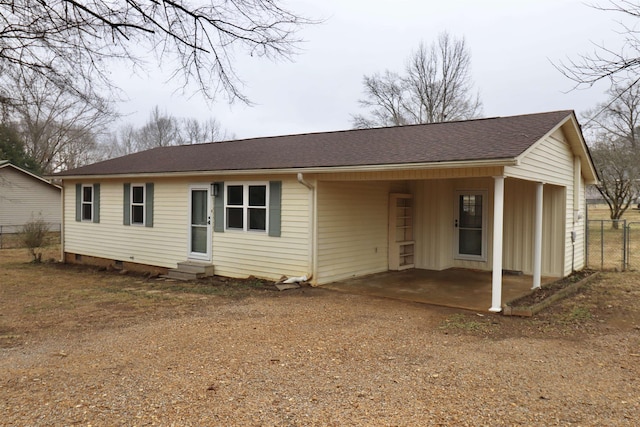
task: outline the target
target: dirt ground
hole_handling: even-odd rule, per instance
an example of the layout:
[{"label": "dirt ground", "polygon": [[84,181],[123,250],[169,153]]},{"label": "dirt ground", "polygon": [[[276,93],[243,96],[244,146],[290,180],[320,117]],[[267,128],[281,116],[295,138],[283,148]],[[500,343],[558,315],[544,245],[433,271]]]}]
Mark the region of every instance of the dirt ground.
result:
[{"label": "dirt ground", "polygon": [[452,425],[471,426],[524,425],[635,426],[640,416],[640,272],[607,273],[573,296],[532,318],[513,318],[340,293],[308,287],[278,293],[271,284],[255,280],[233,281],[214,280],[184,284],[52,263],[30,264],[25,250],[0,250],[0,426],[82,425],[243,426],[368,426]]}]

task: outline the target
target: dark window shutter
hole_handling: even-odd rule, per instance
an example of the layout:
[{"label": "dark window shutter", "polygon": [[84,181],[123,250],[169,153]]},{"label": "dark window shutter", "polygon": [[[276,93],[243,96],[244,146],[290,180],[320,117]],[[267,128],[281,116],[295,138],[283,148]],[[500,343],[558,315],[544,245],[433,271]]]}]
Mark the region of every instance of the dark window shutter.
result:
[{"label": "dark window shutter", "polygon": [[130,190],[131,184],[129,183],[125,183],[123,187],[124,187],[123,200],[123,224],[126,225],[130,225]]},{"label": "dark window shutter", "polygon": [[100,184],[93,184],[93,222],[95,223],[99,223],[100,221]]},{"label": "dark window shutter", "polygon": [[82,184],[78,183],[77,185],[76,183],[76,216],[75,220],[77,221],[81,221],[82,209]]},{"label": "dark window shutter", "polygon": [[145,227],[153,227],[153,217],[154,195],[154,183],[146,183],[145,186],[146,187],[145,192],[146,192],[145,197],[146,197],[145,204]]},{"label": "dark window shutter", "polygon": [[217,195],[218,196],[214,195],[214,232],[224,232],[224,193],[225,189],[224,186],[224,182],[215,182],[214,184],[218,189]]},{"label": "dark window shutter", "polygon": [[281,208],[282,186],[282,181],[269,181],[269,228],[268,232],[269,236],[277,237],[281,237]]}]

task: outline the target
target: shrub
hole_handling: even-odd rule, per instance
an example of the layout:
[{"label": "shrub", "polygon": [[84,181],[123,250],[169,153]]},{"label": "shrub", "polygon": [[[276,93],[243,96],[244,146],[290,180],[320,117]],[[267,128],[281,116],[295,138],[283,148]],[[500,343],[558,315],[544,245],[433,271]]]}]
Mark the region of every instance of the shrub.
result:
[{"label": "shrub", "polygon": [[42,253],[41,249],[46,243],[49,226],[41,217],[37,219],[32,219],[24,225],[20,234],[20,240],[28,250],[29,254],[33,257],[32,262],[37,263],[41,262],[42,257]]}]

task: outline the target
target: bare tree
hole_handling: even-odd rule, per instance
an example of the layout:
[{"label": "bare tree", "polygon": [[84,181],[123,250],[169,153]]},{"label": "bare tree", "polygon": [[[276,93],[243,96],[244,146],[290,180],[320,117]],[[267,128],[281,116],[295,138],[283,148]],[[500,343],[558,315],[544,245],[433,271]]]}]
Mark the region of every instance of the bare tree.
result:
[{"label": "bare tree", "polygon": [[354,127],[361,128],[380,126],[397,126],[409,124],[442,122],[474,118],[481,114],[482,106],[478,94],[473,94],[473,85],[470,73],[471,57],[464,40],[452,38],[447,32],[439,34],[438,40],[428,48],[422,42],[417,51],[413,52],[408,61],[403,76],[388,70],[382,75],[365,76],[363,80],[365,97],[359,101],[361,106],[369,109],[368,115],[353,115]]},{"label": "bare tree", "polygon": [[114,132],[110,134],[98,144],[94,152],[97,157],[102,160],[126,155],[151,148],[174,145],[195,144],[233,139],[234,135],[225,129],[217,119],[211,118],[203,121],[193,118],[178,118],[166,112],[161,111],[160,106],[154,106],[147,121],[142,127],[138,128],[129,123],[122,126]]},{"label": "bare tree", "polygon": [[181,120],[181,144],[195,144],[209,142],[214,142],[233,139],[235,135],[228,133],[217,119],[213,118],[204,121],[200,121],[194,118],[190,118]]},{"label": "bare tree", "polygon": [[118,129],[115,133],[109,136],[109,141],[100,145],[104,147],[102,152],[103,159],[107,159],[127,155],[140,151],[138,139],[138,130],[131,124],[125,124]]},{"label": "bare tree", "polygon": [[137,132],[138,150],[144,150],[157,147],[161,147],[180,144],[181,140],[179,125],[178,119],[170,115],[166,112],[161,112],[157,105],[152,109],[148,122]]},{"label": "bare tree", "polygon": [[640,82],[631,82],[618,85],[613,85],[607,92],[608,98],[607,102],[601,104],[592,110],[586,111],[583,115],[586,119],[584,127],[586,131],[593,130],[598,133],[608,135],[610,139],[623,140],[627,142],[632,149],[636,150],[640,148],[640,136],[638,127],[640,126]]},{"label": "bare tree", "polygon": [[383,75],[375,74],[372,76],[364,76],[363,81],[366,98],[359,100],[359,104],[363,107],[370,109],[368,116],[360,115],[353,115],[353,121],[354,127],[359,128],[369,128],[379,126],[399,126],[409,124],[409,122],[404,116],[404,99],[406,96],[405,85],[401,77],[396,73],[387,70]]},{"label": "bare tree", "polygon": [[241,83],[233,63],[235,55],[241,50],[252,56],[263,56],[271,59],[290,58],[295,52],[299,40],[295,34],[302,26],[313,22],[282,7],[277,0],[245,0],[205,1],[189,4],[186,0],[126,1],[97,0],[89,2],[80,2],[76,0],[0,0],[0,75],[10,72],[29,71],[38,74],[53,84],[91,100],[96,98],[99,86],[111,86],[109,70],[113,60],[126,62],[137,68],[145,64],[139,52],[155,51],[159,63],[173,65],[173,78],[178,78],[185,88],[192,80],[208,100],[223,92],[229,100],[248,101],[241,91]]},{"label": "bare tree", "polygon": [[624,37],[622,48],[614,50],[602,44],[596,45],[593,53],[580,55],[577,59],[569,59],[566,63],[561,62],[555,67],[561,72],[576,83],[576,87],[584,86],[589,87],[603,79],[610,79],[613,84],[626,80],[635,78],[640,70],[640,31],[637,26],[637,19],[640,19],[640,3],[629,0],[608,0],[599,5],[590,5],[596,9],[607,12],[614,12],[622,16],[629,18],[636,23],[630,26],[620,22],[621,28],[619,32]]},{"label": "bare tree", "polygon": [[608,206],[614,228],[618,228],[618,221],[631,205],[638,194],[638,179],[640,178],[639,157],[636,151],[631,149],[627,141],[621,140],[610,140],[604,139],[595,143],[591,148],[591,153],[600,178],[600,182],[597,187]]},{"label": "bare tree", "polygon": [[56,86],[36,73],[19,73],[7,81],[10,86],[4,88],[15,98],[8,113],[23,142],[25,153],[36,161],[45,174],[78,166],[92,160],[91,154],[96,144],[96,135],[101,132],[113,116],[109,106],[98,102],[88,103],[70,93],[66,89]]},{"label": "bare tree", "polygon": [[410,96],[405,109],[412,117],[412,123],[427,123],[467,119],[477,117],[481,110],[481,103],[478,95],[472,95],[473,86],[470,73],[471,59],[470,54],[466,47],[464,39],[455,40],[447,33],[442,33],[439,37],[437,43],[432,44],[428,50],[422,42],[417,51],[413,54],[407,67],[407,73],[406,80]]},{"label": "bare tree", "polygon": [[608,205],[610,212],[610,218],[615,221],[614,226],[633,202],[637,196],[640,189],[640,137],[639,133],[640,117],[640,83],[634,82],[613,86],[607,93],[610,99],[593,110],[584,114],[592,118],[586,122],[587,126],[585,132],[593,135],[596,141],[591,148],[591,152],[595,165],[600,177],[600,183],[597,188]]}]

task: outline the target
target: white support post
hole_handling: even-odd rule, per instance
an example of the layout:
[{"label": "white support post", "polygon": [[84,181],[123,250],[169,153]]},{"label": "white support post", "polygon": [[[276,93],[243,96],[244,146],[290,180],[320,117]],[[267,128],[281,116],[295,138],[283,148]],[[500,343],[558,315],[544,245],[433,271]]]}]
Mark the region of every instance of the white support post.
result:
[{"label": "white support post", "polygon": [[536,185],[535,219],[534,236],[533,282],[532,289],[538,289],[541,285],[541,272],[542,250],[542,243],[543,211],[543,187],[544,183],[538,182]]},{"label": "white support post", "polygon": [[495,312],[499,312],[503,309],[501,307],[502,285],[502,268],[503,246],[503,227],[504,205],[504,176],[496,176],[494,179],[494,200],[493,223],[493,245],[492,256],[493,260],[492,281],[492,304],[488,311]]}]

